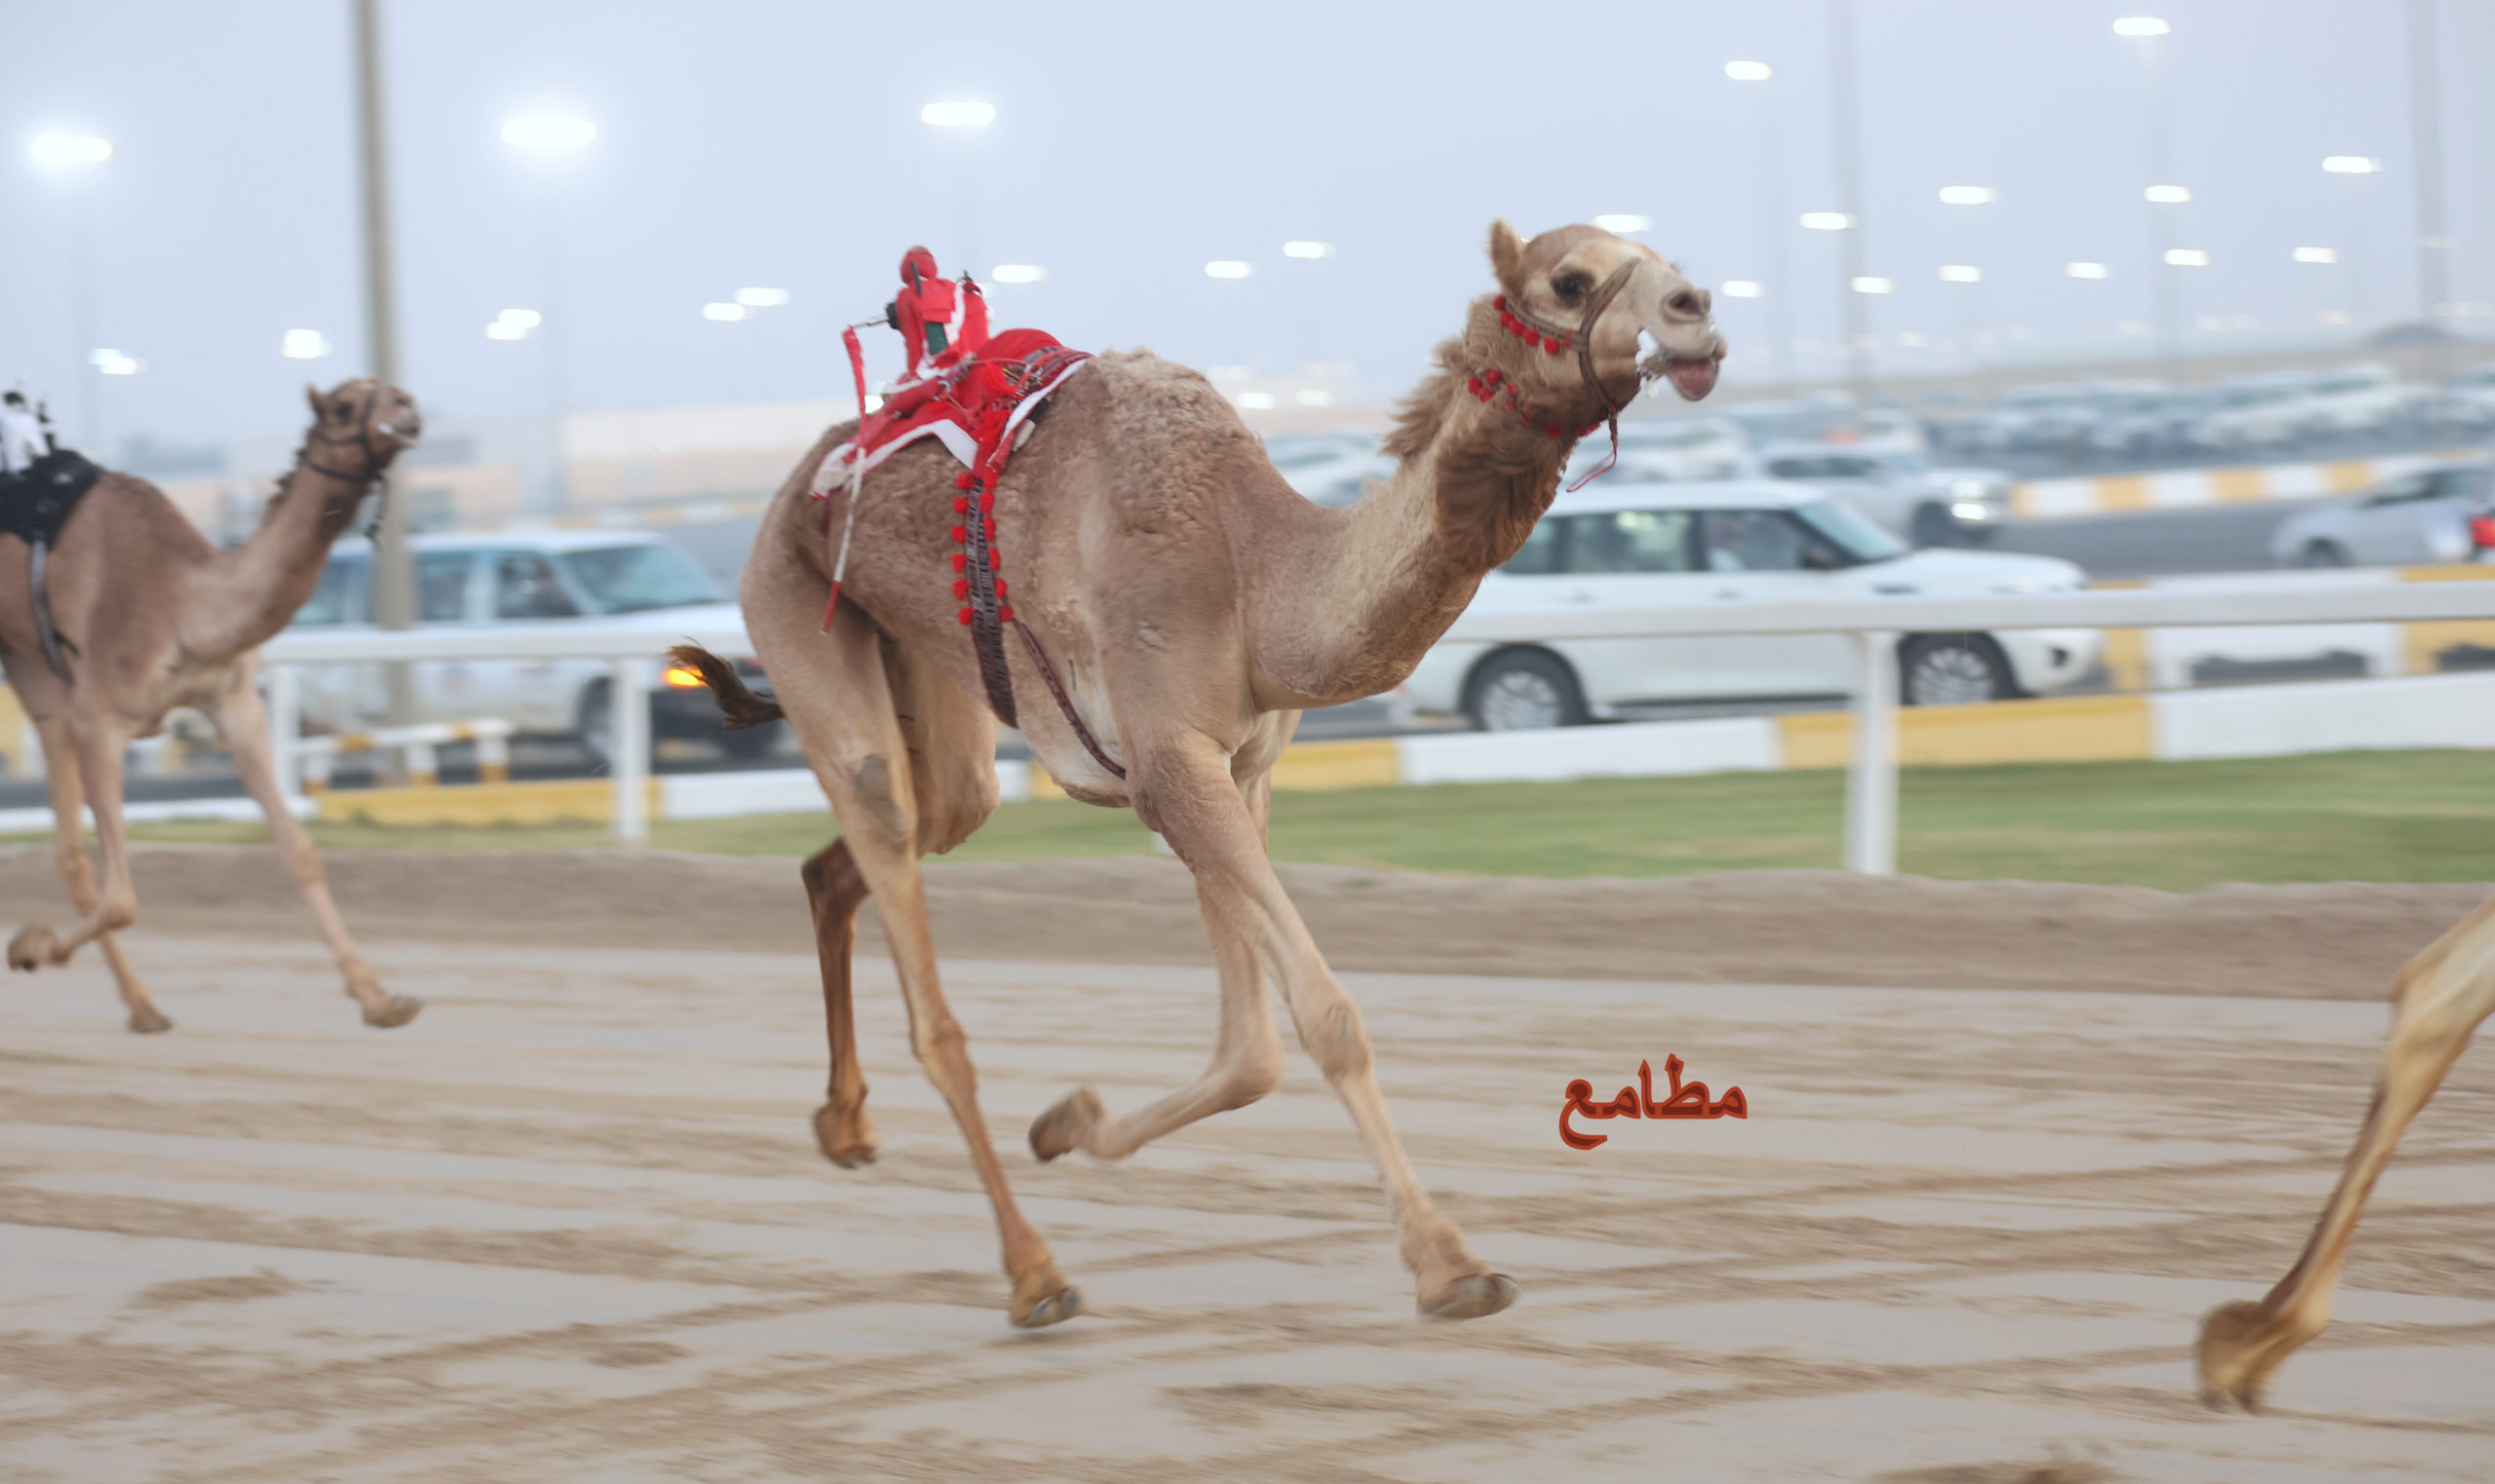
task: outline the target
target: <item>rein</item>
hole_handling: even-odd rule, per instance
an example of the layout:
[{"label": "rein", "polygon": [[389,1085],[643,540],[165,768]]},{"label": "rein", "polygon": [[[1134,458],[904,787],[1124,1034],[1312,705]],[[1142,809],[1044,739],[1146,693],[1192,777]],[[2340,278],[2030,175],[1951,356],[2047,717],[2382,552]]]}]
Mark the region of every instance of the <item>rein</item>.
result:
[{"label": "rein", "polygon": [[[379,400],[378,386],[368,399],[354,435],[328,435],[316,424],[308,436],[306,448],[300,457],[302,467],[352,487],[358,501],[375,482],[380,481],[396,450],[386,453],[376,447],[372,436],[377,432],[398,438],[398,430],[387,424],[376,424],[373,419]],[[310,444],[354,444],[362,449],[366,463],[366,470],[360,474],[331,469],[312,459]],[[384,514],[377,508],[366,533],[367,537],[377,535]],[[385,483],[383,497],[386,501],[388,490]]]},{"label": "rein", "polygon": [[1467,391],[1485,403],[1502,401],[1521,422],[1554,438],[1582,438],[1608,424],[1612,449],[1603,462],[1569,485],[1571,492],[1617,466],[1619,411],[1632,399],[1613,401],[1602,382],[1593,362],[1593,332],[1599,319],[1626,286],[1638,264],[1635,258],[1619,266],[1592,292],[1581,320],[1573,329],[1542,320],[1501,295],[1492,301],[1503,330],[1524,341],[1531,348],[1553,355],[1575,349],[1583,382],[1602,403],[1604,414],[1577,429],[1544,424],[1531,412],[1517,384],[1495,367],[1467,376]]}]

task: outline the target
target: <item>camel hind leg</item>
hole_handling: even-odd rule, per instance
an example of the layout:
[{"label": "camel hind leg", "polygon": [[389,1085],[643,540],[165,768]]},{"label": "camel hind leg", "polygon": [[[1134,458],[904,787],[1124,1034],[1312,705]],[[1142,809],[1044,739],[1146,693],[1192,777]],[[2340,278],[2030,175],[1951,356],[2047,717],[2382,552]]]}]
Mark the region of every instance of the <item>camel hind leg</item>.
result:
[{"label": "camel hind leg", "polygon": [[[908,669],[889,670],[881,636],[854,607],[840,610],[827,634],[814,631],[813,616],[823,611],[825,589],[749,570],[746,586],[748,619],[764,667],[840,822],[843,841],[878,909],[902,988],[913,1050],[963,1133],[974,1165],[990,1199],[1013,1290],[1009,1313],[1015,1324],[1037,1328],[1080,1313],[1082,1296],[1065,1281],[1045,1242],[1018,1210],[985,1125],[963,1032],[945,1003],[937,970],[918,858],[927,839],[940,840],[959,824],[959,818],[939,818],[952,809],[982,815],[976,802],[933,798],[923,818],[903,704],[918,705],[926,687],[896,683]],[[982,717],[974,736],[992,746],[992,727]]]},{"label": "camel hind leg", "polygon": [[[84,787],[66,723],[56,719],[36,723],[46,753],[48,796],[55,818],[55,866],[74,908],[84,916],[96,912],[100,897],[83,839]],[[140,1035],[172,1030],[173,1022],[155,1006],[147,989],[127,961],[114,934],[106,931],[97,939],[126,1009],[128,1029]],[[48,930],[28,929],[10,946],[11,967],[31,971],[42,962],[30,934]]]},{"label": "camel hind leg", "polygon": [[[949,682],[911,663],[904,652],[885,644],[882,656],[901,732],[910,757],[913,792],[919,810],[914,848],[919,856],[948,852],[985,821],[997,805],[992,725],[982,704]],[[856,915],[869,894],[845,837],[809,858],[801,872],[815,925],[824,992],[829,1059],[825,1103],[813,1117],[818,1142],[831,1162],[849,1168],[872,1161],[878,1144],[864,1108],[866,1086],[859,1062],[852,997]]]},{"label": "camel hind leg", "polygon": [[2205,1318],[2196,1353],[2203,1396],[2213,1407],[2232,1401],[2256,1411],[2267,1378],[2290,1353],[2327,1327],[2332,1294],[2364,1203],[2402,1135],[2466,1047],[2476,1028],[2495,1008],[2495,900],[2490,900],[2402,968],[2396,990],[2396,1011],[2372,1103],[2337,1184],[2301,1256],[2286,1275],[2262,1300],[2230,1302]]}]

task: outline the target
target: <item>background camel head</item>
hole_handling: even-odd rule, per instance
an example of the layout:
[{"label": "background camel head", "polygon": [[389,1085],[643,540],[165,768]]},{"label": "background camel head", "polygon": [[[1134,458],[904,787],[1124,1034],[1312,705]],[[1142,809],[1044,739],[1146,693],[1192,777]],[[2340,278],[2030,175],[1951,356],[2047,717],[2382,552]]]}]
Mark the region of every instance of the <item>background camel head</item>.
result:
[{"label": "background camel head", "polygon": [[[1633,394],[1632,380],[1666,377],[1684,400],[1699,400],[1711,391],[1727,345],[1711,320],[1711,298],[1652,249],[1593,225],[1570,225],[1524,240],[1506,220],[1491,224],[1489,250],[1497,280],[1509,300],[1544,322],[1573,328],[1581,321],[1591,294],[1625,263],[1634,265],[1630,280],[1596,323],[1593,339],[1594,366],[1610,396],[1619,401]],[[1533,378],[1538,399],[1570,400],[1572,388],[1583,400],[1582,373],[1575,356],[1537,357]]]},{"label": "background camel head", "polygon": [[333,445],[355,445],[369,467],[365,472],[378,476],[402,451],[418,443],[422,434],[422,416],[411,395],[367,376],[347,381],[326,393],[307,383],[306,396],[315,417],[314,438],[321,442]]}]

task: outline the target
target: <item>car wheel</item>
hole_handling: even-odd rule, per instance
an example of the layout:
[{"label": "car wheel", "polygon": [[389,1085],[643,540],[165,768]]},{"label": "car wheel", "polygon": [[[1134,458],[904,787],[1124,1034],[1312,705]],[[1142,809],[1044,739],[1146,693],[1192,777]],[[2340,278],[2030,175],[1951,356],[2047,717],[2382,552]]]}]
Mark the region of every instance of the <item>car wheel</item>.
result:
[{"label": "car wheel", "polygon": [[610,763],[613,753],[614,717],[609,699],[611,687],[609,681],[599,680],[585,688],[576,711],[574,737],[593,766],[602,767]]},{"label": "car wheel", "polygon": [[1541,650],[1517,649],[1493,655],[1476,670],[1467,688],[1465,710],[1477,730],[1490,732],[1544,729],[1584,724],[1588,719],[1581,689],[1569,666],[1555,655]]},{"label": "car wheel", "polygon": [[741,760],[751,760],[765,756],[772,752],[780,742],[786,724],[778,720],[753,727],[721,731],[716,738],[719,745],[729,757]]},{"label": "car wheel", "polygon": [[1911,637],[1900,649],[1900,700],[1907,705],[1972,704],[2012,698],[2020,694],[2005,655],[1989,636],[1981,634],[1937,634]]},{"label": "car wheel", "polygon": [[2352,554],[2342,546],[2329,540],[2315,540],[2307,543],[2298,552],[2295,565],[2306,568],[2323,568],[2348,567],[2353,565]]},{"label": "car wheel", "polygon": [[1936,503],[1917,506],[1910,520],[1909,533],[1913,545],[1920,548],[1948,547],[1957,544],[1958,534],[1956,524],[1947,512]]}]

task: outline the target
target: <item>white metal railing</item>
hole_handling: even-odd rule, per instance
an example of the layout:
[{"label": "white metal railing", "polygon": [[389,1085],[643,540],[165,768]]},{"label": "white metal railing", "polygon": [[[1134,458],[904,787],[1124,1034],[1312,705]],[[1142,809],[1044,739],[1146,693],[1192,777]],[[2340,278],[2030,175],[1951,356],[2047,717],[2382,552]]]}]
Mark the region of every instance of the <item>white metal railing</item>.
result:
[{"label": "white metal railing", "polygon": [[330,783],[338,758],[349,753],[398,751],[409,784],[430,787],[439,781],[438,747],[465,742],[474,743],[480,781],[507,781],[509,766],[509,740],[518,730],[513,723],[495,717],[464,722],[427,723],[293,739],[292,744],[304,790],[324,789]]},{"label": "white metal railing", "polygon": [[1728,602],[1649,608],[1504,610],[1461,615],[1445,636],[1449,642],[1514,643],[1732,634],[1845,632],[1855,645],[1857,669],[1845,822],[1844,864],[1851,872],[1892,874],[1896,863],[1898,642],[1901,634],[2033,628],[2129,628],[2495,619],[2495,579],[2279,591],[2190,591],[2128,590],[1946,597],[1909,595],[1832,602],[1758,605]]},{"label": "white metal railing", "polygon": [[[2117,590],[1950,597],[1906,595],[1829,602],[1766,605],[1726,602],[1639,608],[1573,608],[1465,613],[1444,636],[1448,642],[1515,643],[1770,633],[1847,633],[1856,648],[1858,671],[1845,825],[1845,864],[1851,870],[1886,875],[1896,868],[1898,641],[1901,634],[2038,628],[2135,628],[2495,619],[2495,580],[2412,583],[2268,591]],[[695,628],[681,635],[481,627],[381,632],[288,632],[264,646],[282,774],[290,796],[300,790],[293,749],[300,731],[299,689],[289,667],[315,664],[508,659],[604,659],[613,666],[612,696],[646,697],[656,659],[670,641],[682,636],[728,657],[752,654],[743,628]],[[650,742],[647,704],[618,704],[613,744],[614,833],[627,841],[646,838]]]}]

